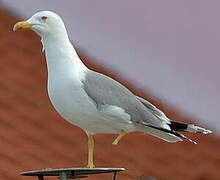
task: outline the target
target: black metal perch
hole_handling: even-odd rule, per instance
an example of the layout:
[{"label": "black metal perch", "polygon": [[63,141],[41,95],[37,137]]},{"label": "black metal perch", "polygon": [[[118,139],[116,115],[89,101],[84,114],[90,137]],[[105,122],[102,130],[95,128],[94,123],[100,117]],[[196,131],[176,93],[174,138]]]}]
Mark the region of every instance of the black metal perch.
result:
[{"label": "black metal perch", "polygon": [[112,179],[115,180],[116,180],[117,176],[117,172],[126,170],[123,168],[63,168],[61,169],[52,169],[40,170],[36,170],[24,172],[21,173],[21,175],[28,176],[37,176],[39,180],[44,180],[44,177],[47,176],[57,176],[61,179],[59,180],[64,180],[80,178],[84,178],[88,177],[88,175],[94,174],[113,173],[113,175]]}]

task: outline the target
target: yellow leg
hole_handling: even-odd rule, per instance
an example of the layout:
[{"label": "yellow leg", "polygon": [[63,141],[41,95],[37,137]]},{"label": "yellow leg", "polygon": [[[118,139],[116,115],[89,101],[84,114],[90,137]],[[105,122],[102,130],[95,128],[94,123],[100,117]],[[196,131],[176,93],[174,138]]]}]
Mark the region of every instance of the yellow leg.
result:
[{"label": "yellow leg", "polygon": [[113,142],[112,144],[115,145],[119,144],[118,143],[125,134],[126,134],[128,133],[124,130],[121,130],[118,136]]},{"label": "yellow leg", "polygon": [[87,167],[90,168],[94,168],[95,166],[93,162],[93,158],[94,146],[94,140],[92,135],[89,135],[88,138],[88,163]]}]

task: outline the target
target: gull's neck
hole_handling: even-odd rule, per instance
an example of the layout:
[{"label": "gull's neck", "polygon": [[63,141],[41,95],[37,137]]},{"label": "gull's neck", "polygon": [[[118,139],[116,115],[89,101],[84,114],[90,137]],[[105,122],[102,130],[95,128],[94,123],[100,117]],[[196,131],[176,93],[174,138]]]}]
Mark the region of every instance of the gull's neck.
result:
[{"label": "gull's neck", "polygon": [[77,75],[86,70],[87,68],[82,62],[76,52],[74,48],[69,40],[67,33],[59,33],[54,36],[52,35],[45,37],[42,38],[43,50],[44,48],[46,58],[48,73],[48,78],[54,74],[61,75],[66,75],[70,74],[70,75],[74,74]]}]

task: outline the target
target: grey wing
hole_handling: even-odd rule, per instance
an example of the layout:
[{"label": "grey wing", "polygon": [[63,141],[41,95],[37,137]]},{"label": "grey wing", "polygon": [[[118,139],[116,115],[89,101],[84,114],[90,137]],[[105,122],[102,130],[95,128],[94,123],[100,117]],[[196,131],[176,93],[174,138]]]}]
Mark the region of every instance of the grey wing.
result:
[{"label": "grey wing", "polygon": [[[102,111],[107,109],[107,110],[111,109],[111,113],[109,110],[109,116],[114,116],[115,109],[120,111],[122,116],[122,114],[125,116],[127,115],[128,120],[139,123],[143,122],[149,124],[159,127],[161,126],[161,120],[154,116],[151,111],[144,106],[136,97],[134,94],[121,84],[114,80],[102,74],[92,71],[89,70],[86,74],[86,76],[83,82],[83,87],[88,96],[92,99],[95,104],[96,105],[98,110]],[[126,112],[123,114],[123,111]]]},{"label": "grey wing", "polygon": [[160,110],[155,106],[146,100],[138,96],[136,96],[139,101],[150,111],[153,113],[151,114],[153,114],[160,119],[167,122],[169,125],[171,121],[161,110]]}]

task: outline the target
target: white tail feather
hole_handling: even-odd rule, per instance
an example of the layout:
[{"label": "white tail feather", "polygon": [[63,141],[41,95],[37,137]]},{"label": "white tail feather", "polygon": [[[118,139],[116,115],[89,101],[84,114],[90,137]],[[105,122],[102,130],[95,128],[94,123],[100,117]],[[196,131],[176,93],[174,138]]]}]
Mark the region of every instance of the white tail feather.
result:
[{"label": "white tail feather", "polygon": [[195,133],[199,132],[200,133],[207,134],[212,133],[212,131],[198,126],[191,124],[189,124],[186,130],[190,132],[194,132]]}]

